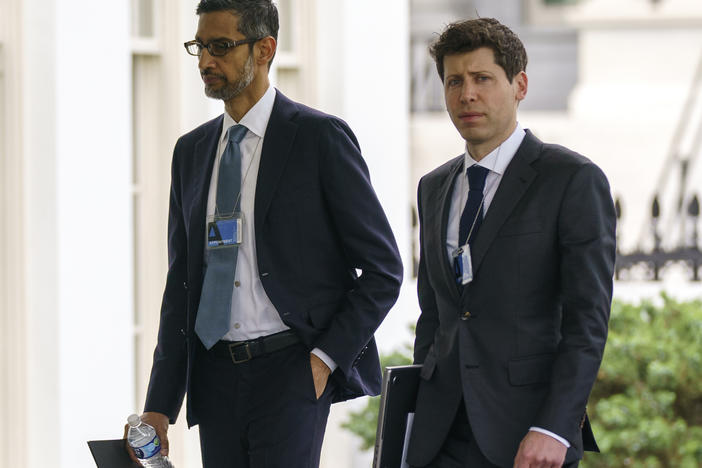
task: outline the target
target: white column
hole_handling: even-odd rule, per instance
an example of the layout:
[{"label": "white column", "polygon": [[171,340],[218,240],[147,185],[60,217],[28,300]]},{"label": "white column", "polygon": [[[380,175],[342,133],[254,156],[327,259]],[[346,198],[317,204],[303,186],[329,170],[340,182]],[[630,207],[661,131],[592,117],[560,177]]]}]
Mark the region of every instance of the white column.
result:
[{"label": "white column", "polygon": [[376,335],[381,349],[389,350],[408,338],[407,324],[417,319],[416,294],[410,280],[412,264],[410,202],[406,195],[415,191],[408,186],[410,177],[409,122],[409,2],[405,0],[381,2],[370,0],[335,0],[331,1],[318,1],[317,38],[317,74],[319,107],[346,120],[358,138],[364,157],[369,166],[372,182],[389,219],[398,243],[405,268],[406,281],[400,299]]},{"label": "white column", "polygon": [[23,225],[25,210],[23,204],[23,183],[21,123],[21,98],[16,89],[22,81],[21,56],[22,39],[20,2],[16,0],[0,0],[0,215],[3,219],[0,223],[0,369],[0,420],[4,421],[0,426],[0,466],[22,466],[30,444],[27,434],[28,423],[27,418],[27,379],[25,286],[25,272],[24,253],[25,239]]},{"label": "white column", "polygon": [[[34,134],[27,139],[47,147],[36,149],[34,175],[47,178],[45,187],[38,188],[31,212],[33,247],[39,246],[40,255],[34,255],[35,272],[47,277],[34,285],[32,296],[43,301],[35,311],[39,319],[38,328],[45,330],[49,347],[36,358],[43,372],[56,373],[50,377],[49,415],[29,427],[33,430],[49,423],[47,436],[31,439],[60,443],[61,451],[39,450],[46,461],[36,466],[93,467],[94,463],[85,445],[85,440],[118,437],[125,418],[134,409],[132,321],[133,307],[131,182],[131,63],[129,33],[129,2],[97,2],[90,0],[55,0],[55,40],[42,43],[37,52],[54,56],[43,59],[35,58],[36,67],[28,76],[34,82],[24,88],[29,99],[36,99],[34,93],[55,93],[27,107],[37,116],[47,120],[46,125],[37,126],[35,120],[27,119],[24,126]],[[46,62],[53,62],[53,79],[45,78]],[[50,259],[48,272],[42,268],[45,258]],[[49,286],[49,297],[43,297],[44,286]],[[44,363],[47,358],[58,365],[49,366]],[[29,36],[34,38],[38,31],[30,30]],[[50,221],[48,227],[43,221],[46,216]],[[47,2],[34,0],[43,7]]]},{"label": "white column", "polygon": [[[19,358],[26,361],[26,399],[27,405],[25,433],[26,445],[25,467],[36,468],[55,465],[61,454],[60,433],[60,378],[58,285],[57,281],[58,257],[56,185],[56,155],[55,146],[56,130],[55,103],[56,97],[55,76],[55,1],[28,0],[22,3],[20,18],[20,51],[21,83],[14,83],[17,87],[10,91],[20,96],[21,113],[20,118],[21,151],[24,167],[23,175],[22,222],[24,234],[24,244],[19,246],[23,251],[26,268],[24,280],[25,284],[26,321],[24,341],[25,347]],[[41,451],[31,443],[38,440],[42,441]]]},{"label": "white column", "polygon": [[[416,296],[411,279],[411,232],[410,203],[406,195],[412,191],[408,186],[410,175],[409,132],[409,2],[405,0],[380,1],[366,0],[318,0],[317,5],[317,103],[322,110],[337,115],[347,121],[357,137],[370,171],[372,182],[391,224],[399,246],[405,268],[405,280],[400,299],[376,333],[376,338],[381,351],[388,351],[411,338],[406,326],[417,318]],[[339,428],[339,423],[347,419],[347,409],[360,407],[365,403],[364,399],[332,407],[323,450],[322,467],[344,468],[370,465],[372,455],[358,453],[356,441],[347,431]]]}]

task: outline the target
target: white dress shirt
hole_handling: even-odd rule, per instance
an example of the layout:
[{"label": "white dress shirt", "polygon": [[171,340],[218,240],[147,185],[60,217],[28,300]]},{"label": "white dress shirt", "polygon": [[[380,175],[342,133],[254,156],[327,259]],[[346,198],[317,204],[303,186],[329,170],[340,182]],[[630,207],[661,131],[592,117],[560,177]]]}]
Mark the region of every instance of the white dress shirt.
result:
[{"label": "white dress shirt", "polygon": [[[282,321],[276,309],[267,295],[260,280],[257,262],[254,223],[254,205],[257,179],[265,133],[273,108],[276,92],[271,85],[260,100],[237,123],[228,113],[224,112],[224,119],[211,178],[207,204],[207,216],[212,216],[215,211],[219,165],[223,153],[227,144],[227,132],[231,126],[239,124],[245,126],[248,130],[240,144],[241,154],[241,182],[240,210],[243,215],[243,238],[238,250],[236,271],[232,294],[231,317],[231,329],[222,339],[229,341],[243,341],[280,332],[289,329]],[[333,371],[336,366],[333,360],[320,349],[316,348],[313,351]]]},{"label": "white dress shirt", "polygon": [[[485,183],[483,207],[483,217],[485,217],[506,169],[520,146],[525,136],[525,132],[518,122],[514,131],[502,144],[479,161],[475,161],[470,155],[467,148],[464,157],[463,171],[458,173],[452,194],[448,221],[446,246],[450,263],[453,264],[453,252],[459,247],[459,225],[462,212],[468,197],[469,184],[466,172],[468,168],[475,164],[482,166],[489,170]],[[547,430],[537,427],[530,427],[530,431],[536,431],[551,436],[569,448],[571,444],[565,439]],[[466,239],[461,239],[460,243],[465,243]]]},{"label": "white dress shirt", "polygon": [[[459,247],[459,227],[461,215],[468,197],[469,185],[466,171],[471,166],[477,164],[489,170],[485,183],[483,207],[483,217],[485,216],[505,171],[523,140],[525,132],[517,122],[515,130],[503,143],[478,162],[473,159],[466,148],[463,169],[457,176],[454,186],[451,199],[447,230],[447,240],[446,245],[450,263],[453,264],[453,252]],[[465,243],[466,239],[461,239],[460,243]]]}]

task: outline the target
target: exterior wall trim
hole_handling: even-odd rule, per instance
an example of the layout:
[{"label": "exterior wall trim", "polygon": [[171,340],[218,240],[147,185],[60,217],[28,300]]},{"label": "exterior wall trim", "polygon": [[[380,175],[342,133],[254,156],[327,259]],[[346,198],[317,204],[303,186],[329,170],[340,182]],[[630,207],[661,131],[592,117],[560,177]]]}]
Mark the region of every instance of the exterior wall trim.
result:
[{"label": "exterior wall trim", "polygon": [[0,39],[0,215],[3,219],[0,229],[0,366],[4,370],[0,377],[0,419],[9,423],[0,425],[0,466],[24,466],[28,446],[27,375],[26,303],[25,299],[26,283],[24,231],[23,221],[25,201],[23,179],[22,117],[21,94],[18,89],[22,81],[21,50],[21,0],[0,0],[1,15],[0,28],[5,33]]}]

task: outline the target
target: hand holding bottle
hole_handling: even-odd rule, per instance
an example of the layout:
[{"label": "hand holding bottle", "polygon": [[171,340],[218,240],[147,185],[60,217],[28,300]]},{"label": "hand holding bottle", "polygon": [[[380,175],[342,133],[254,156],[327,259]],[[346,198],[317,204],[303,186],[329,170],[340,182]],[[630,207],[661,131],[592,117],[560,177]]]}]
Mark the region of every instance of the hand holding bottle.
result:
[{"label": "hand holding bottle", "polygon": [[125,438],[127,441],[126,448],[132,461],[136,462],[146,467],[161,468],[173,468],[167,457],[168,451],[168,441],[167,437],[168,423],[168,417],[160,413],[148,412],[139,417],[135,413],[128,418],[128,423],[125,427]]}]

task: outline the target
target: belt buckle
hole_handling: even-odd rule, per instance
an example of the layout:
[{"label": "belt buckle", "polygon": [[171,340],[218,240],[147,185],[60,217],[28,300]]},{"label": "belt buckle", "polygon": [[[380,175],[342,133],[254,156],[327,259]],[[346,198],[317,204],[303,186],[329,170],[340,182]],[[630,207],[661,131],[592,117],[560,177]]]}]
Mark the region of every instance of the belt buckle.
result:
[{"label": "belt buckle", "polygon": [[[234,345],[230,345],[229,348],[230,355],[234,364],[244,363],[252,359],[251,351],[248,342],[241,343]],[[243,359],[238,360],[235,355],[235,349],[243,347],[246,351],[247,356]]]}]

